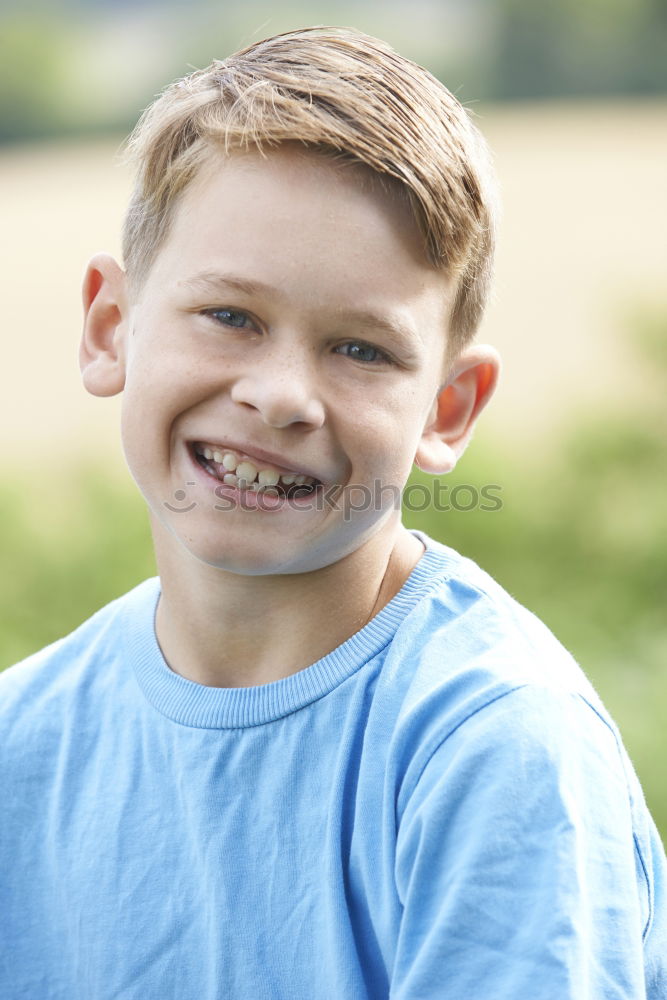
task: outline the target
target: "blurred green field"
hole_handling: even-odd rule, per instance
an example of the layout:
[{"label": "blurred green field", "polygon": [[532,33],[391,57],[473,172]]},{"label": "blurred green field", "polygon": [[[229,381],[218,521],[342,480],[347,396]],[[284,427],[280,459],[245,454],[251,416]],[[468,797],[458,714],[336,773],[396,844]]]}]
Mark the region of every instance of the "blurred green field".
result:
[{"label": "blurred green field", "polygon": [[[495,150],[504,193],[505,212],[497,291],[481,337],[499,345],[507,366],[503,386],[470,449],[446,486],[499,484],[503,506],[499,511],[406,512],[406,521],[472,556],[515,596],[542,617],[580,661],[619,724],[664,839],[667,835],[667,787],[663,773],[667,756],[667,449],[666,442],[667,310],[664,275],[665,200],[657,198],[667,145],[663,103],[601,107],[488,108],[481,123]],[[87,398],[80,387],[76,365],[79,313],[78,287],[84,262],[96,249],[116,250],[122,208],[129,189],[128,177],[112,160],[118,142],[18,149],[0,154],[0,206],[5,234],[0,251],[5,286],[0,303],[5,378],[0,400],[0,547],[5,571],[0,579],[0,669],[71,630],[99,607],[155,571],[144,507],[119,462],[117,401]]]}]

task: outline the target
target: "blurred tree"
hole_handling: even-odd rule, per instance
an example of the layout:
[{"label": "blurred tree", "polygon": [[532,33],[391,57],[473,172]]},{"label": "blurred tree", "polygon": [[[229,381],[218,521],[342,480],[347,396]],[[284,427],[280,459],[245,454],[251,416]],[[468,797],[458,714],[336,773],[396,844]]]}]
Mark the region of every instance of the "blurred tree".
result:
[{"label": "blurred tree", "polygon": [[[325,0],[283,2],[278,16],[266,0],[249,0],[242,6],[221,7],[206,0],[192,0],[187,6],[163,0],[0,0],[0,142],[75,131],[128,128],[154,91],[166,81],[251,38],[269,33],[288,17],[292,25],[355,19]],[[667,0],[420,0],[427,13],[432,6],[434,22],[455,28],[452,41],[443,30],[436,48],[421,30],[413,34],[411,55],[428,66],[466,101],[470,99],[516,99],[584,95],[662,94],[667,92]],[[396,13],[396,3],[382,6],[375,0],[358,5],[364,28],[381,37],[407,15]]]},{"label": "blurred tree", "polygon": [[0,142],[18,138],[28,138],[59,133],[65,123],[60,96],[62,80],[65,75],[67,54],[66,28],[58,25],[41,15],[16,13],[3,17],[0,27]]},{"label": "blurred tree", "polygon": [[667,88],[667,7],[663,0],[546,0],[537,4],[532,0],[494,0],[493,6],[497,20],[497,34],[490,54],[494,68],[490,75],[491,96],[507,99],[569,95],[638,94],[664,93]]}]

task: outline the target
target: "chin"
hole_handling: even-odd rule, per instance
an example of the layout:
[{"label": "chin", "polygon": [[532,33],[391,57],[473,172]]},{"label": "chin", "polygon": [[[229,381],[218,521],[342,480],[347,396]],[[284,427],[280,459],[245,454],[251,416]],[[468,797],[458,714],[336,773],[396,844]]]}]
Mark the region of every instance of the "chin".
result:
[{"label": "chin", "polygon": [[[182,537],[179,533],[176,537],[178,544],[174,552],[174,546],[170,546],[178,562],[186,561],[240,576],[263,576],[303,572],[303,568],[296,565],[295,552],[281,553],[274,544],[269,552],[266,544],[242,536],[213,543],[209,533],[204,537]],[[170,536],[174,540],[174,533],[170,531]]]}]

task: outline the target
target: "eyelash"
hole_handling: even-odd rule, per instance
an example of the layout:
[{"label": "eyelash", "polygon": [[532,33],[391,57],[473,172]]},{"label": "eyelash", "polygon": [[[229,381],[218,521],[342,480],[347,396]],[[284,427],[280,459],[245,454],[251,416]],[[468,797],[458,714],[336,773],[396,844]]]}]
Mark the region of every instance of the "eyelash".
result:
[{"label": "eyelash", "polygon": [[[388,354],[379,348],[362,340],[352,340],[336,347],[335,352],[351,358],[364,366],[371,367],[383,364],[393,365],[394,361]],[[246,311],[229,308],[215,308],[205,310],[201,313],[220,325],[231,329],[244,330],[249,327],[232,324],[216,318],[223,314],[241,317],[253,323],[252,317]],[[372,360],[356,358],[352,355],[344,353],[344,349],[355,347],[374,352],[375,356]]]},{"label": "eyelash", "polygon": [[220,325],[229,327],[233,329],[245,329],[246,327],[240,326],[230,323],[226,323],[216,318],[218,316],[222,314],[229,314],[243,317],[247,320],[251,320],[249,314],[243,311],[230,308],[214,308],[205,310],[203,314],[211,318]]},{"label": "eyelash", "polygon": [[375,358],[372,360],[355,358],[350,354],[344,355],[357,361],[361,364],[369,366],[373,366],[383,364],[393,364],[392,360],[385,352],[371,344],[361,341],[349,341],[336,348],[337,353],[343,353],[342,349],[347,348],[358,347],[364,350],[369,350],[375,352]]}]

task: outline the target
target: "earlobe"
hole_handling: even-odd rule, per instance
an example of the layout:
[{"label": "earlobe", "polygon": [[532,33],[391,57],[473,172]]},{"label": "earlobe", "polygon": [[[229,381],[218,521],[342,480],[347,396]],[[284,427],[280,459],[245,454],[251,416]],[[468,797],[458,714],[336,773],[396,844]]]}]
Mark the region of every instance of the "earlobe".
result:
[{"label": "earlobe", "polygon": [[415,464],[421,469],[431,474],[443,474],[451,471],[463,453],[471,437],[479,415],[492,396],[498,381],[500,369],[500,358],[494,348],[486,345],[475,345],[462,353],[453,365],[446,382],[439,392],[415,455]]},{"label": "earlobe", "polygon": [[84,277],[82,290],[84,313],[84,326],[79,352],[80,369],[86,390],[95,396],[112,396],[123,390],[125,378],[125,337],[128,308],[127,303],[125,274],[115,260],[107,254],[97,254],[88,264]]}]

